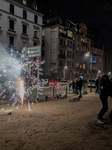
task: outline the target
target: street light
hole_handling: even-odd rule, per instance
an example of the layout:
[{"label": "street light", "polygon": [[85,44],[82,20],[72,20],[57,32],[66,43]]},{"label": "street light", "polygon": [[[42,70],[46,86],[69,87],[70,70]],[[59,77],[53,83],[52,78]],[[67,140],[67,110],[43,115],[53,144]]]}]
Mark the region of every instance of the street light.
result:
[{"label": "street light", "polygon": [[91,60],[90,58],[91,66],[91,71],[90,76],[91,80],[90,87],[90,92],[92,92],[92,51],[88,52],[84,55],[86,56],[90,56]]},{"label": "street light", "polygon": [[67,66],[64,66],[64,68],[63,75],[65,79],[65,69],[67,69]]},{"label": "street light", "polygon": [[108,76],[110,77],[111,73],[112,72],[108,72]]}]

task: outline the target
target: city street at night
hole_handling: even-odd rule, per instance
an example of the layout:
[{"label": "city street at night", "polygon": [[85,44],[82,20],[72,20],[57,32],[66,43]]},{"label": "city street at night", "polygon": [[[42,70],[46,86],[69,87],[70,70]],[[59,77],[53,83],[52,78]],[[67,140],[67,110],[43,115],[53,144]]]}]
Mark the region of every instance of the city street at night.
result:
[{"label": "city street at night", "polygon": [[98,95],[93,92],[86,95],[83,95],[81,99],[73,99],[78,97],[72,94],[67,97],[67,99],[55,99],[37,103],[31,103],[29,111],[28,107],[28,103],[24,102],[23,108],[19,107],[17,110],[16,107],[12,107],[12,104],[6,105],[0,105],[0,109],[4,108],[7,110],[12,109],[12,114],[8,115],[6,114],[0,115],[0,150],[85,150],[89,149],[96,150],[110,150],[112,146],[112,124],[108,120],[108,115],[112,107],[112,101],[109,97],[108,101],[109,105],[109,111],[103,116],[106,120],[105,124],[102,125],[97,123],[97,116],[102,106]]},{"label": "city street at night", "polygon": [[112,150],[112,33],[112,2],[109,0],[84,0],[72,1],[58,0],[54,1],[48,0],[0,0],[0,150]]}]

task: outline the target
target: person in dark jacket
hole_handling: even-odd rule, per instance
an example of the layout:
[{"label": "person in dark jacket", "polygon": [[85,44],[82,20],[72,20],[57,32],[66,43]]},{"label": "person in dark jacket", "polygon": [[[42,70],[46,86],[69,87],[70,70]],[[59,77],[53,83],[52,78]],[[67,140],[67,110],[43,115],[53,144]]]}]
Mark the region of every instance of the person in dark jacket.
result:
[{"label": "person in dark jacket", "polygon": [[82,78],[79,78],[78,86],[79,90],[79,98],[82,98],[82,93],[81,93],[83,82]]},{"label": "person in dark jacket", "polygon": [[75,83],[76,85],[75,80],[74,78],[72,85],[73,91],[73,95],[75,92]]},{"label": "person in dark jacket", "polygon": [[99,81],[99,96],[102,103],[103,107],[100,111],[98,115],[98,121],[97,119],[98,123],[99,123],[103,124],[103,120],[102,119],[103,115],[107,112],[108,108],[108,102],[107,102],[109,87],[109,79],[108,75],[103,75],[103,76]]},{"label": "person in dark jacket", "polygon": [[99,93],[98,89],[99,91],[98,86],[100,78],[100,77],[96,79],[95,83],[96,89],[95,94]]},{"label": "person in dark jacket", "polygon": [[[112,100],[112,77],[110,80],[109,91],[109,95],[111,98]],[[109,119],[111,123],[112,121],[112,109],[109,114]]]}]

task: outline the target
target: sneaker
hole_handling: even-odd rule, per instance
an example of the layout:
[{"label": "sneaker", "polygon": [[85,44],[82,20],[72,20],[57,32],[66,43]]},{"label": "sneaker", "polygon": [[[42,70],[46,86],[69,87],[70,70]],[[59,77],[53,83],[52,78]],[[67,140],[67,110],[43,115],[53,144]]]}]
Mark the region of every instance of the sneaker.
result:
[{"label": "sneaker", "polygon": [[101,120],[103,119],[99,119],[96,121],[100,124],[104,124],[105,123]]},{"label": "sneaker", "polygon": [[82,98],[82,96],[79,96],[79,98]]}]

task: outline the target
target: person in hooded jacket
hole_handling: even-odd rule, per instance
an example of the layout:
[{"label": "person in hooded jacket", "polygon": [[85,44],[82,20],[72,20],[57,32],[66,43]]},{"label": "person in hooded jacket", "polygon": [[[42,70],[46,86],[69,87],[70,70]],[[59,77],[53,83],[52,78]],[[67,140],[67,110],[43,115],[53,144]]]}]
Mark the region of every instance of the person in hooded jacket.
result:
[{"label": "person in hooded jacket", "polygon": [[103,118],[102,118],[105,113],[107,112],[108,108],[108,102],[107,102],[109,87],[109,79],[108,75],[103,75],[103,76],[99,81],[99,96],[103,106],[98,115],[97,120],[98,118],[97,122],[103,124],[104,122],[103,123]]}]

